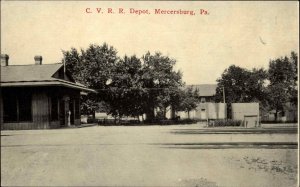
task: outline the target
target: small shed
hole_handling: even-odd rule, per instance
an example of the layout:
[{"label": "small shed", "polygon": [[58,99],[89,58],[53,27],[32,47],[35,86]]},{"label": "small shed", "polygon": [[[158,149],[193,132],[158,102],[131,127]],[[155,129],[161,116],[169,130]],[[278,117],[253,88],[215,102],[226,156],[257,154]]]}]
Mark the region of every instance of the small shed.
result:
[{"label": "small shed", "polygon": [[235,120],[242,120],[244,124],[245,127],[256,127],[260,126],[259,115],[259,103],[233,103],[231,104],[232,110],[232,119]]}]

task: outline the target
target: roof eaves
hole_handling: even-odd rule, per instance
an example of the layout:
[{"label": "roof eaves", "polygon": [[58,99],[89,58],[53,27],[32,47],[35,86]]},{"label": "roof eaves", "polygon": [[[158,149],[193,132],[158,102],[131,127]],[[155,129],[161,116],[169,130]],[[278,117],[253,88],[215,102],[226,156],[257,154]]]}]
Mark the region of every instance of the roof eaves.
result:
[{"label": "roof eaves", "polygon": [[58,79],[53,78],[52,80],[48,80],[30,81],[15,81],[5,82],[1,82],[1,87],[12,87],[29,86],[63,86],[76,89],[82,90],[90,92],[96,93],[98,92],[94,90],[86,87],[84,86],[78,85],[74,83]]}]

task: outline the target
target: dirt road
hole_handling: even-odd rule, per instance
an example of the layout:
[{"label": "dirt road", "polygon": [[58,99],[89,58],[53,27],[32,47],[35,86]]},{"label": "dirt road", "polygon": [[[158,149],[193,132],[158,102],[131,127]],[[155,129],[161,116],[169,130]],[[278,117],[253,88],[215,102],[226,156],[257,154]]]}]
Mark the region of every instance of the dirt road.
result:
[{"label": "dirt road", "polygon": [[179,126],[110,127],[102,127],[98,126],[74,129],[38,130],[16,131],[1,131],[1,186],[29,185],[42,186],[180,186],[297,186],[297,133],[252,133],[248,134],[230,133],[184,133],[186,132],[199,132],[199,125]]}]

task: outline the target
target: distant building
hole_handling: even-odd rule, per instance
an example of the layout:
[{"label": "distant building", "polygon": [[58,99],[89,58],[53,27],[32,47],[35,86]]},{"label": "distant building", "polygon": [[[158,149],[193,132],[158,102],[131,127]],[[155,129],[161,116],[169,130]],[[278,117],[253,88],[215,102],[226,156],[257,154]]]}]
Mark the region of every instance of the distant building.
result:
[{"label": "distant building", "polygon": [[9,65],[9,55],[1,55],[1,80],[0,109],[0,119],[1,129],[41,129],[65,127],[71,125],[80,125],[80,94],[84,92],[96,92],[93,90],[88,88],[81,84],[76,83],[69,73],[64,71],[64,64],[42,64],[42,56],[34,56],[35,64],[31,65]]},{"label": "distant building", "polygon": [[[197,89],[199,94],[200,99],[200,103],[198,104],[197,109],[190,112],[190,118],[193,119],[201,120],[220,119],[225,119],[226,117],[226,104],[224,103],[216,103],[215,100],[216,91],[217,85],[215,84],[200,84],[198,85],[189,85],[186,87],[192,87],[194,90]],[[177,115],[182,119],[188,118],[188,116],[187,112],[179,111],[181,112],[177,112]]]},{"label": "distant building", "polygon": [[282,111],[277,111],[277,121],[275,119],[276,110],[266,111],[268,112],[262,112],[261,119],[262,122],[296,122],[298,121],[298,113],[297,106],[291,103],[292,102],[288,102],[284,104],[283,109]]},{"label": "distant building", "polygon": [[186,86],[187,88],[192,87],[194,90],[197,89],[199,93],[200,101],[202,103],[211,102],[215,102],[215,98],[217,85],[215,84],[199,84],[197,85],[188,85]]},{"label": "distant building", "polygon": [[285,103],[285,104],[283,108],[283,112],[281,113],[283,118],[281,118],[281,121],[288,122],[297,122],[298,120],[298,113],[297,106],[291,103],[292,102],[289,102]]}]

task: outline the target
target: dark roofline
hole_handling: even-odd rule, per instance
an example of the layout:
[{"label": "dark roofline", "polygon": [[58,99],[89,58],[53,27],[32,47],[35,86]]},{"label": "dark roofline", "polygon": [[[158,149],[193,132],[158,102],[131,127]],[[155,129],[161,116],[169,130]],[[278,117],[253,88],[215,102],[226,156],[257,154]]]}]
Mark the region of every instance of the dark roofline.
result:
[{"label": "dark roofline", "polygon": [[14,66],[36,66],[51,65],[55,65],[59,64],[63,65],[63,63],[53,63],[49,64],[44,64],[40,65],[34,64],[18,64],[10,65],[10,64],[7,66],[1,66],[1,68],[9,67]]},{"label": "dark roofline", "polygon": [[92,89],[79,85],[78,84],[63,80],[58,79],[55,79],[51,80],[33,81],[17,81],[1,82],[1,87],[14,87],[31,86],[63,86],[76,89],[82,90],[90,92],[96,93],[98,92],[93,89]]},{"label": "dark roofline", "polygon": [[24,86],[27,87],[32,86],[36,87],[35,86],[41,87],[39,86],[62,86],[71,88],[75,89],[84,90],[82,91],[92,92],[96,93],[97,91],[94,90],[86,87],[86,86],[78,84],[75,81],[71,75],[69,75],[69,72],[66,72],[66,73],[72,81],[62,80],[64,79],[59,79],[52,77],[55,73],[63,68],[64,64],[62,63],[53,63],[51,64],[45,64],[39,65],[35,64],[15,65],[3,66],[0,68],[4,67],[5,69],[5,67],[9,68],[10,67],[14,67],[18,66],[18,67],[22,66],[31,67],[29,66],[36,67],[47,66],[47,65],[51,66],[52,65],[58,66],[57,70],[54,73],[49,79],[39,80],[29,80],[21,81],[23,80],[13,81],[2,81],[0,80],[1,87],[20,87]]},{"label": "dark roofline", "polygon": [[217,94],[216,93],[217,84],[194,84],[192,85],[186,85],[185,84],[184,89],[192,88],[198,90],[199,90],[199,96],[202,97],[213,97]]}]

